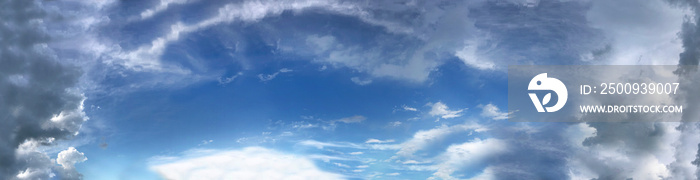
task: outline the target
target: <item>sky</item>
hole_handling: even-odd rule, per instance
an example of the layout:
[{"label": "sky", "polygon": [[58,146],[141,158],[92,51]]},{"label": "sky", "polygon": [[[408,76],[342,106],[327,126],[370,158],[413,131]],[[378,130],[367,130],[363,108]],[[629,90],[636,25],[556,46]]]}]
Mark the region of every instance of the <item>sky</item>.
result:
[{"label": "sky", "polygon": [[[510,122],[507,117],[519,113],[508,109],[508,65],[697,65],[700,57],[700,3],[690,0],[503,0],[434,1],[256,0],[233,1],[183,0],[0,0],[0,179],[354,179],[699,179],[700,171],[700,98],[694,89],[685,89],[675,101],[687,107],[678,119],[657,116],[639,117],[644,122]],[[699,76],[678,74],[694,88],[700,86]]]}]

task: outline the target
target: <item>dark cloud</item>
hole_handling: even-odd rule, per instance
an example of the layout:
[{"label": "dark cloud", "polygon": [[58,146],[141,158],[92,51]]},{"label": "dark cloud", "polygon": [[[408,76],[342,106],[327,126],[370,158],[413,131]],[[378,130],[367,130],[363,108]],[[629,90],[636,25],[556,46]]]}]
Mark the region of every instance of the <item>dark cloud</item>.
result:
[{"label": "dark cloud", "polygon": [[[678,100],[684,103],[684,112],[682,116],[682,124],[676,128],[682,132],[681,139],[676,148],[688,151],[688,153],[676,153],[676,160],[671,166],[673,172],[682,176],[681,177],[697,179],[700,178],[700,171],[697,157],[700,155],[700,151],[698,151],[700,141],[696,137],[700,132],[700,128],[697,122],[700,117],[700,113],[696,110],[700,108],[700,96],[697,95],[697,87],[700,87],[700,78],[697,72],[697,66],[700,59],[700,2],[693,0],[666,0],[671,4],[683,8],[691,9],[691,17],[686,17],[682,25],[679,35],[682,40],[683,52],[679,54],[679,66],[675,73],[679,75],[679,82],[682,86],[680,88],[682,95]],[[693,168],[691,169],[682,164],[692,161]],[[691,152],[695,152],[695,157],[689,157]],[[698,144],[698,146],[691,146],[691,144]]]},{"label": "dark cloud", "polygon": [[37,147],[62,139],[74,136],[86,118],[82,110],[82,102],[84,98],[76,87],[82,71],[77,67],[69,66],[61,63],[46,44],[51,39],[46,33],[43,24],[48,15],[40,6],[42,2],[30,0],[13,1],[9,0],[0,0],[0,49],[0,179],[46,179],[51,173],[52,162],[45,153],[36,150]]},{"label": "dark cloud", "polygon": [[692,12],[693,17],[687,17],[682,25],[681,31],[679,34],[682,40],[682,43],[684,50],[679,56],[679,68],[677,72],[681,74],[690,70],[696,70],[696,68],[687,67],[683,67],[683,65],[697,65],[700,58],[700,32],[697,25],[700,25],[700,19],[698,19],[698,15],[700,15],[700,2],[692,0],[667,0],[670,4],[678,6],[684,8],[689,8]]}]

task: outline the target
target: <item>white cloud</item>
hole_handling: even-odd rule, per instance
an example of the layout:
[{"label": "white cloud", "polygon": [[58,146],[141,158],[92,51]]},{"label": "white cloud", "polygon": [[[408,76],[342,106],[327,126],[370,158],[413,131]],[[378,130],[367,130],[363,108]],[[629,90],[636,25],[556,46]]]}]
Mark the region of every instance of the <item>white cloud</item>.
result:
[{"label": "white cloud", "polygon": [[417,109],[412,107],[406,106],[408,105],[403,105],[402,108],[407,111],[415,111],[413,112],[417,111]]},{"label": "white cloud", "polygon": [[450,110],[448,106],[441,102],[437,102],[435,103],[429,104],[432,108],[429,114],[433,116],[438,116],[445,119],[453,118],[462,116],[461,112],[465,109],[455,110]]},{"label": "white cloud", "polygon": [[275,78],[276,78],[277,75],[281,73],[285,73],[292,72],[293,70],[285,68],[283,68],[278,71],[272,74],[265,75],[263,74],[259,74],[258,76],[261,81],[269,81]]},{"label": "white cloud", "polygon": [[182,4],[187,3],[190,1],[188,0],[160,0],[160,2],[156,7],[149,9],[146,10],[139,14],[142,20],[151,18],[153,16],[156,14],[165,10],[172,4]]},{"label": "white cloud", "polygon": [[493,157],[508,151],[507,144],[505,141],[491,138],[486,140],[477,139],[461,144],[449,146],[445,152],[440,157],[444,161],[437,165],[438,169],[433,175],[438,178],[447,180],[452,179],[458,179],[450,175],[458,170],[468,168],[474,169],[476,164],[477,165]]},{"label": "white cloud", "polygon": [[335,165],[339,167],[348,168],[349,168],[351,167],[345,164],[334,162],[336,163],[332,163]]},{"label": "white cloud", "polygon": [[[209,18],[193,24],[185,24],[181,22],[177,22],[170,26],[170,31],[163,36],[156,38],[149,44],[144,45],[132,51],[122,51],[121,48],[112,48],[107,50],[101,51],[110,54],[112,58],[107,60],[106,63],[111,64],[116,63],[137,71],[143,71],[170,72],[184,74],[188,74],[191,72],[180,67],[164,64],[160,61],[160,57],[164,52],[167,46],[171,43],[179,40],[181,36],[193,32],[223,23],[227,23],[240,21],[245,22],[254,22],[266,17],[271,16],[278,15],[285,11],[290,10],[296,11],[315,7],[319,7],[334,12],[343,12],[352,13],[357,9],[350,5],[329,1],[318,1],[314,0],[304,1],[271,1],[248,1],[240,3],[234,3],[228,4],[218,9],[218,14]],[[182,0],[171,1],[162,4],[155,8],[161,7],[165,8],[173,2],[178,2]],[[144,17],[149,16],[148,10]]]},{"label": "white cloud", "polygon": [[479,174],[471,178],[468,179],[471,180],[489,180],[498,179],[496,175],[495,169],[494,167],[490,166],[488,166]]},{"label": "white cloud", "polygon": [[478,54],[476,41],[471,41],[467,43],[466,42],[464,47],[460,50],[456,51],[454,55],[460,59],[464,63],[469,66],[482,70],[490,70],[495,69],[496,66],[495,63],[489,60],[484,56]]},{"label": "white cloud", "polygon": [[397,176],[401,174],[397,172],[393,172],[395,173],[391,173],[385,174],[388,176]]},{"label": "white cloud", "polygon": [[396,161],[401,163],[404,164],[423,164],[432,163],[429,161],[421,162],[411,159],[410,160],[400,161]]},{"label": "white cloud", "polygon": [[416,132],[412,138],[405,142],[401,143],[400,149],[396,154],[401,156],[408,157],[413,156],[414,153],[427,147],[445,138],[450,135],[461,132],[464,132],[472,130],[476,132],[482,132],[488,130],[480,125],[476,124],[458,124],[460,125],[449,126],[443,125],[433,129],[427,130],[423,130]]},{"label": "white cloud", "polygon": [[56,160],[57,164],[61,165],[62,168],[56,170],[59,172],[59,177],[66,180],[73,179],[82,179],[82,174],[78,173],[75,167],[75,164],[88,160],[84,153],[77,151],[74,147],[70,147],[66,150],[59,152]]},{"label": "white cloud", "polygon": [[356,115],[355,116],[342,118],[340,119],[334,120],[331,122],[335,122],[352,123],[359,123],[367,119],[364,116]]},{"label": "white cloud", "polygon": [[348,154],[355,155],[361,155],[365,153],[362,152],[352,152]]},{"label": "white cloud", "polygon": [[214,140],[203,140],[198,146],[206,145],[214,142],[212,141]]},{"label": "white cloud", "polygon": [[238,77],[244,74],[241,72],[236,73],[238,74],[228,77],[220,77],[218,80],[218,81],[220,85],[225,85],[230,83]]},{"label": "white cloud", "polygon": [[344,179],[342,175],[326,172],[321,170],[307,157],[296,155],[283,153],[260,147],[248,147],[241,150],[219,151],[202,151],[182,157],[178,157],[168,160],[159,160],[150,166],[151,169],[159,173],[163,178],[176,180],[199,179],[205,180],[210,179],[314,179]]},{"label": "white cloud", "polygon": [[45,129],[54,128],[58,128],[63,130],[67,130],[74,133],[74,135],[78,135],[79,131],[82,126],[82,123],[90,119],[87,116],[84,111],[84,105],[85,97],[81,93],[82,98],[83,98],[75,109],[66,110],[62,111],[58,114],[54,114],[54,116],[46,123],[42,124],[42,128],[47,128]]},{"label": "white cloud", "polygon": [[87,160],[87,157],[84,156],[84,153],[77,151],[74,147],[70,147],[66,150],[62,151],[58,154],[57,163],[60,164],[63,168],[68,169],[74,169],[75,167],[74,165],[77,163],[83,162]]},{"label": "white cloud", "polygon": [[33,140],[28,140],[20,144],[15,153],[16,158],[21,161],[17,162],[18,165],[22,167],[17,173],[15,177],[7,176],[3,176],[4,178],[24,180],[42,179],[54,177],[55,175],[51,169],[54,162],[47,154],[36,149],[40,146],[41,142]]},{"label": "white cloud", "polygon": [[393,121],[395,122],[390,122],[389,125],[393,127],[396,127],[401,125],[403,123],[399,121]]},{"label": "white cloud", "polygon": [[321,142],[314,140],[305,140],[298,143],[301,145],[315,147],[319,149],[322,149],[326,147],[330,147],[347,148],[353,148],[360,149],[365,148],[359,145],[351,143],[337,143]]},{"label": "white cloud", "polygon": [[396,141],[392,139],[384,140],[375,139],[371,138],[372,139],[368,139],[368,140],[364,142],[367,143],[391,143]]},{"label": "white cloud", "polygon": [[361,79],[358,77],[353,77],[352,76],[351,81],[358,85],[364,86],[365,85],[371,84],[372,82],[372,80],[370,79]]},{"label": "white cloud", "polygon": [[358,165],[360,166],[356,166],[356,168],[367,168],[370,166],[366,165]]},{"label": "white cloud", "polygon": [[510,113],[501,112],[499,108],[496,106],[492,104],[489,104],[481,106],[482,110],[481,116],[493,119],[494,120],[500,120],[507,119]]}]

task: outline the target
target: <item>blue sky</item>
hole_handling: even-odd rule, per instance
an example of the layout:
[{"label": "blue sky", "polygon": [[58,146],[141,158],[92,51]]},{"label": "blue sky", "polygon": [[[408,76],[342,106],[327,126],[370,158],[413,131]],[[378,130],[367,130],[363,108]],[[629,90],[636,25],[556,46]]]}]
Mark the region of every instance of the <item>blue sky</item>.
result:
[{"label": "blue sky", "polygon": [[[168,0],[129,1],[102,0],[20,1],[0,1],[0,19],[7,19],[0,29],[0,113],[0,147],[0,176],[4,179],[392,179],[688,179],[697,179],[697,156],[700,130],[696,123],[664,122],[666,117],[649,117],[651,122],[621,123],[551,122],[509,122],[506,116],[517,115],[517,110],[508,110],[508,65],[658,65],[697,64],[694,54],[698,7],[693,1],[631,0],[612,1],[600,0],[571,1],[537,0],[418,1],[326,1],[306,0],[286,1],[266,0],[244,1]],[[691,109],[698,108],[694,94],[677,100]],[[699,116],[689,111],[680,121],[692,121]]]}]

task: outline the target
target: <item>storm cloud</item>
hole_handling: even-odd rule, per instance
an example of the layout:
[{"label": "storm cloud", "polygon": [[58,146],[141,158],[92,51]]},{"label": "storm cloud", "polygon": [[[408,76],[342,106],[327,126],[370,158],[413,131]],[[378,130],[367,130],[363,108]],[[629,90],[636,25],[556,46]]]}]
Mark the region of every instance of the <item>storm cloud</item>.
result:
[{"label": "storm cloud", "polygon": [[53,176],[52,169],[54,162],[47,154],[39,150],[38,147],[49,145],[58,140],[72,137],[76,135],[82,124],[87,118],[83,111],[82,103],[85,98],[76,87],[82,73],[80,68],[61,63],[59,59],[47,45],[51,38],[47,35],[43,22],[49,20],[49,15],[40,6],[42,2],[38,1],[21,1],[1,0],[0,5],[0,17],[3,21],[0,25],[0,179],[46,179]]}]

